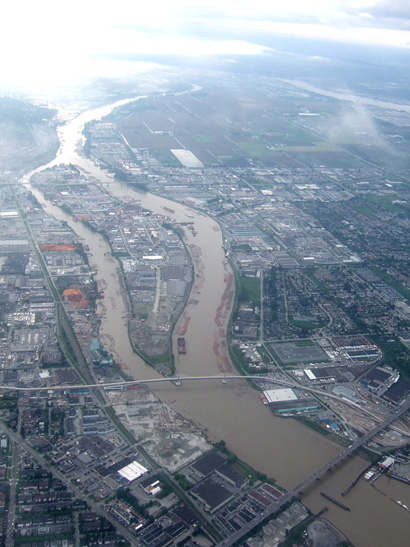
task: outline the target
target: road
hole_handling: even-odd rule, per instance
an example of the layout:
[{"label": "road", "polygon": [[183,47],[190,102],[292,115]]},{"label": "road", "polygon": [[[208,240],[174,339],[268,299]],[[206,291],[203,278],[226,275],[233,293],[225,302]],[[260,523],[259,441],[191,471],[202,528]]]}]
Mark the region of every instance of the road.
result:
[{"label": "road", "polygon": [[[31,245],[39,264],[51,295],[54,301],[57,313],[57,325],[59,338],[63,351],[67,348],[61,335],[63,331],[76,360],[70,359],[70,352],[64,351],[68,360],[74,367],[86,383],[95,381],[89,371],[88,364],[83,354],[72,325],[65,310],[64,304],[56,287],[46,262],[43,257],[40,247],[23,210],[14,187],[9,184],[8,188],[13,197],[20,219],[24,226]],[[100,402],[104,403],[101,393],[97,393]]]},{"label": "road", "polygon": [[[87,495],[83,493],[79,487],[74,484],[62,473],[53,466],[52,472],[55,477],[59,479],[67,486],[68,490],[76,495],[80,499],[86,502],[92,511],[108,520],[121,535],[129,541],[131,545],[136,545],[136,537],[126,528],[122,525],[96,502],[92,501]],[[16,455],[19,450],[23,449],[39,464],[46,469],[50,469],[50,463],[16,433],[11,430],[0,421],[0,431],[7,434],[10,439],[14,444]],[[13,546],[14,542],[12,534],[13,530],[8,527],[7,539],[7,546]],[[8,526],[11,522],[11,519],[8,519]],[[13,463],[17,463],[14,460],[14,452],[13,455]],[[17,481],[17,475],[11,479],[15,478]],[[10,487],[13,488],[13,481]]]},{"label": "road", "polygon": [[[324,391],[299,384],[295,382],[259,375],[232,375],[226,374],[223,376],[218,375],[200,376],[189,376],[163,377],[150,379],[125,381],[110,383],[99,384],[88,383],[85,387],[92,388],[105,388],[114,388],[167,382],[171,382],[178,386],[185,382],[216,380],[226,384],[228,380],[250,380],[263,381],[295,389],[299,389],[303,391],[307,391],[324,398],[329,398],[343,403],[350,406],[355,409],[366,414],[375,420],[380,421],[381,417],[366,408],[343,397]],[[68,384],[64,385],[36,387],[21,387],[0,385],[0,390],[23,391],[39,391],[62,390],[78,389],[83,384]]]},{"label": "road", "polygon": [[252,521],[228,538],[218,544],[219,547],[228,547],[238,541],[266,519],[277,512],[295,496],[302,493],[303,491],[327,472],[331,470],[355,451],[384,429],[410,409],[410,395],[404,403],[400,406],[398,410],[390,415],[382,422],[362,437],[353,443],[313,473],[308,476],[304,479],[290,491],[279,498],[277,502],[273,504],[260,515]]},{"label": "road", "polygon": [[[389,415],[372,429],[318,469],[304,479],[290,491],[282,496],[259,516],[228,538],[218,544],[222,547],[227,547],[239,540],[259,524],[275,513],[327,472],[331,470],[341,462],[379,433],[388,427],[410,409],[410,395],[397,410]],[[225,383],[229,380],[242,380],[246,379],[268,381],[289,387],[297,388],[312,392],[321,396],[336,399],[372,416],[378,422],[380,418],[361,406],[335,395],[315,389],[302,386],[286,381],[263,376],[218,375],[216,376],[187,377],[157,378],[153,379],[126,381],[107,384],[89,384],[88,388],[115,387],[122,387],[163,382],[172,382],[180,386],[183,382],[216,380]],[[12,433],[9,429],[0,424],[0,429],[4,430],[14,442],[21,445],[43,465],[47,465],[44,459],[29,445],[17,435]],[[24,391],[55,390],[66,390],[79,388],[78,384],[70,385],[37,388],[23,387],[0,386],[0,389]],[[90,503],[81,490],[70,483],[70,488],[79,497]],[[121,534],[130,539],[130,533],[113,519]],[[103,514],[107,518],[107,514],[97,504],[92,503],[92,510],[99,514]],[[64,476],[56,470],[52,470],[56,476],[67,482]]]},{"label": "road", "polygon": [[20,453],[18,443],[11,441],[12,446],[12,450],[11,471],[9,484],[10,488],[9,493],[9,503],[7,517],[7,535],[5,543],[6,547],[14,547],[14,528],[16,513],[16,498],[18,477],[19,465],[19,455]]},{"label": "road", "polygon": [[[224,376],[216,375],[203,376],[165,377],[141,380],[123,381],[111,383],[97,384],[89,383],[85,385],[89,388],[98,388],[97,393],[101,396],[101,388],[111,388],[167,382],[171,382],[180,387],[183,382],[202,381],[216,380],[226,384],[228,380],[253,380],[269,382],[279,385],[312,393],[320,397],[332,399],[347,405],[362,413],[366,414],[378,422],[383,421],[381,416],[367,409],[364,405],[360,405],[343,397],[317,389],[302,385],[293,381],[281,380],[267,376],[251,375],[229,375],[225,374]],[[36,387],[21,387],[0,385],[0,390],[23,391],[41,391],[78,389],[80,384]],[[404,434],[408,432],[399,430]]]}]

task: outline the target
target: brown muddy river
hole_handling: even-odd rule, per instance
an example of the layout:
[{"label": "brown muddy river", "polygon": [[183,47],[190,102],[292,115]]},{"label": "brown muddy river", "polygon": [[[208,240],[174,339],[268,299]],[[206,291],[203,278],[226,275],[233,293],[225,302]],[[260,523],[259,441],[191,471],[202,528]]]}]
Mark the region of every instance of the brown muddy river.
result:
[{"label": "brown muddy river", "polygon": [[[212,440],[224,439],[229,448],[250,465],[272,477],[282,486],[289,489],[340,451],[339,446],[293,420],[274,417],[270,410],[260,402],[258,394],[244,381],[232,381],[225,384],[213,381],[185,382],[181,387],[166,384],[156,385],[153,391],[163,400],[204,429]],[[222,236],[214,220],[184,206],[147,193],[138,193],[123,185],[116,183],[90,161],[78,156],[76,150],[84,122],[112,110],[112,106],[87,112],[60,129],[61,148],[57,157],[52,164],[65,163],[76,164],[103,182],[108,182],[110,191],[118,197],[137,200],[147,209],[164,214],[164,206],[174,210],[165,214],[180,222],[194,221],[197,236],[186,230],[187,243],[197,254],[196,271],[200,280],[193,296],[197,304],[187,306],[184,317],[189,317],[185,334],[187,355],[176,356],[177,371],[182,375],[199,376],[221,374],[214,348],[215,334],[220,331],[215,318],[229,278],[230,270],[224,256]],[[391,500],[399,500],[410,506],[410,486],[383,477],[376,484],[378,490],[362,480],[344,499],[339,495],[368,463],[355,456],[308,491],[302,500],[315,513],[327,505],[329,510],[325,515],[359,547],[395,547],[406,545],[410,534],[410,513]],[[104,305],[106,309],[102,318],[101,337],[113,336],[116,358],[127,365],[129,373],[136,379],[145,379],[157,376],[155,372],[133,353],[128,339],[127,320],[128,306],[120,290],[118,263],[108,255],[110,249],[102,237],[72,219],[65,213],[45,200],[35,191],[37,197],[51,214],[68,222],[73,229],[90,247],[90,262],[98,271],[97,278],[106,280]],[[320,496],[321,489],[341,500],[352,509],[347,513]],[[115,300],[115,308],[111,304],[111,297]],[[187,217],[187,212],[195,218]]]}]

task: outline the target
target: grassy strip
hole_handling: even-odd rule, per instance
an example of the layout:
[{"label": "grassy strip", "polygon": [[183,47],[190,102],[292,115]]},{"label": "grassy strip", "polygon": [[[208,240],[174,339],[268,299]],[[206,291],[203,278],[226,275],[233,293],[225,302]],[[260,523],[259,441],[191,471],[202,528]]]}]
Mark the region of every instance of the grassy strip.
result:
[{"label": "grassy strip", "polygon": [[[77,372],[85,384],[92,383],[89,378],[87,379],[78,363],[74,349],[68,335],[67,330],[71,330],[70,335],[75,336],[71,323],[66,315],[66,311],[62,309],[62,306],[57,303],[57,335],[62,350],[68,362]],[[61,319],[60,313],[64,315]],[[61,325],[64,320],[65,325]]]},{"label": "grassy strip", "polygon": [[293,342],[296,346],[301,347],[310,347],[315,345],[314,341],[312,339],[308,338],[309,339],[303,339],[297,340]]},{"label": "grassy strip", "polygon": [[[235,291],[235,295],[233,304],[232,313],[229,319],[227,330],[227,344],[231,361],[239,374],[247,375],[248,373],[247,361],[238,346],[232,343],[232,337],[231,333],[232,329],[232,319],[242,303],[247,302],[251,299],[251,295],[256,296],[257,294],[258,301],[258,305],[254,300],[254,304],[260,306],[260,278],[249,278],[242,276],[233,268],[234,273]],[[254,283],[255,279],[258,284]]]},{"label": "grassy strip", "polygon": [[184,476],[177,473],[174,476],[174,478],[178,483],[181,488],[185,491],[187,491],[191,489],[194,485],[194,484],[187,480]]},{"label": "grassy strip", "polygon": [[229,349],[230,357],[236,370],[237,370],[239,374],[243,375],[247,375],[248,373],[247,361],[244,355],[240,349],[238,345],[230,343],[230,340],[228,344]]},{"label": "grassy strip", "polygon": [[393,277],[383,270],[376,266],[370,265],[370,269],[375,273],[385,282],[393,288],[409,301],[410,301],[410,290],[406,289],[402,284]]},{"label": "grassy strip", "polygon": [[288,323],[294,326],[299,328],[312,330],[315,329],[319,329],[324,325],[317,324],[310,321],[298,320],[290,319],[289,318]]},{"label": "grassy strip", "polygon": [[149,357],[150,362],[154,365],[154,364],[163,363],[169,362],[170,358],[170,354],[169,353],[165,353],[163,354]]},{"label": "grassy strip", "polygon": [[305,417],[301,416],[297,416],[296,419],[297,420],[304,425],[321,434],[327,436],[332,435],[330,431],[324,428],[315,422],[313,422]]},{"label": "grassy strip", "polygon": [[272,358],[270,354],[267,350],[265,346],[264,345],[258,348],[258,352],[260,355],[264,364],[269,364],[272,362]]},{"label": "grassy strip", "polygon": [[260,278],[254,277],[250,277],[242,276],[238,274],[235,280],[237,283],[237,300],[239,304],[252,301],[254,305],[260,308],[261,302],[261,282]]},{"label": "grassy strip", "polygon": [[[286,365],[285,364],[281,359],[274,349],[272,344],[266,343],[265,346],[267,349],[268,353],[270,353],[276,362],[282,366]],[[294,366],[293,363],[292,366]],[[288,363],[287,363],[286,364],[290,364]]]}]

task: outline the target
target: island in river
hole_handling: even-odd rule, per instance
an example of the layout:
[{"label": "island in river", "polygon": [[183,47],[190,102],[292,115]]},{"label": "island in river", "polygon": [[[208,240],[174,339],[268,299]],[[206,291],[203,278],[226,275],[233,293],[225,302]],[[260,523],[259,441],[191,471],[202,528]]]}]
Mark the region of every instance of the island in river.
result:
[{"label": "island in river", "polygon": [[[128,330],[132,298],[127,294],[117,262],[112,257],[112,250],[100,235],[89,230],[84,221],[91,226],[102,217],[116,219],[117,225],[112,234],[111,244],[125,245],[115,250],[125,272],[127,264],[133,269],[130,229],[137,230],[129,221],[142,228],[151,246],[141,273],[149,298],[150,278],[155,280],[155,290],[152,296],[153,312],[159,314],[161,307],[161,267],[171,254],[163,252],[154,229],[165,213],[166,224],[180,227],[184,234],[184,244],[191,258],[193,270],[192,285],[184,312],[174,319],[176,324],[163,324],[157,336],[174,326],[173,344],[168,349],[168,357],[173,349],[175,367],[180,375],[200,376],[231,372],[227,351],[226,329],[233,303],[232,273],[226,254],[226,241],[219,224],[209,216],[187,205],[194,203],[191,198],[182,203],[172,202],[156,195],[136,192],[117,182],[87,159],[78,156],[75,150],[68,147],[60,150],[58,162],[77,165],[88,172],[79,174],[86,180],[65,180],[65,189],[61,192],[61,181],[47,182],[47,196],[70,207],[77,221],[37,195],[47,210],[57,217],[67,221],[75,232],[86,241],[91,266],[95,269],[99,292],[104,291],[104,298],[99,301],[97,310],[101,318],[100,336],[117,362],[122,364],[130,375],[141,380],[155,374],[136,354],[129,343]],[[238,381],[225,384],[184,384],[180,386],[159,386],[154,389],[157,396],[205,430],[212,440],[224,439],[228,447],[244,461],[277,480],[280,485],[289,489],[340,450],[334,443],[295,422],[276,419],[269,410],[261,405],[256,393],[247,383]],[[361,482],[352,493],[352,516],[340,515],[335,508],[329,508],[330,517],[355,543],[364,545],[367,536],[366,521],[371,521],[376,506],[382,506],[397,525],[403,517],[402,511],[374,489],[365,488]],[[355,458],[325,480],[326,486],[336,496],[366,464]],[[261,283],[243,284],[247,292],[242,312],[242,320],[248,315],[248,327],[261,320],[261,298],[254,291],[254,286],[261,288]],[[187,266],[180,239],[169,239],[176,253],[171,276]],[[184,271],[182,279],[168,276],[167,290],[182,291],[181,282],[191,281]],[[65,125],[66,142],[77,143],[81,124],[75,128]],[[316,510],[321,507],[317,489],[313,489],[304,499]],[[405,492],[399,484],[388,484],[390,497],[405,499]],[[186,355],[177,353],[177,337],[185,337],[188,350]],[[270,360],[257,352],[257,366],[266,366]],[[250,354],[264,340],[258,336],[254,344],[247,344]],[[392,528],[388,527],[383,540],[394,541]],[[65,167],[51,170],[53,180],[58,172],[66,173]],[[169,414],[161,420],[172,421],[178,419]],[[312,319],[299,318],[294,321],[312,323]],[[152,217],[152,224],[143,222],[143,217]],[[81,216],[73,210],[73,203],[79,209]],[[383,476],[378,484],[386,488]],[[311,347],[310,342],[295,347]],[[93,184],[92,197],[86,201]]]}]

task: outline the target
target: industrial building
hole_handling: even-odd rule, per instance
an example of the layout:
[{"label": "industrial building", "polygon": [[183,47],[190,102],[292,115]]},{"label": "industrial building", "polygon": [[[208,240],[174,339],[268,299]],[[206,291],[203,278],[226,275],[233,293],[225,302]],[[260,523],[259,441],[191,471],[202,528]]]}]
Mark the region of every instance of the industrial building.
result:
[{"label": "industrial building", "polygon": [[337,386],[332,390],[334,394],[345,399],[353,402],[357,404],[363,403],[361,399],[357,397],[356,392],[351,389],[345,386]]},{"label": "industrial building", "polygon": [[222,485],[218,483],[211,478],[207,478],[191,490],[191,494],[203,504],[206,511],[210,513],[214,513],[226,503],[234,498],[235,494]]},{"label": "industrial building", "polygon": [[118,473],[127,480],[131,482],[142,476],[149,471],[147,469],[136,461],[134,461],[126,466],[118,470]]},{"label": "industrial building", "polygon": [[290,416],[304,412],[308,412],[319,409],[320,405],[317,400],[310,396],[304,397],[299,397],[292,388],[284,388],[283,389],[265,390],[263,394],[269,406],[274,413],[283,416]]},{"label": "industrial building", "polygon": [[248,484],[248,479],[243,475],[234,470],[229,464],[224,464],[215,471],[217,475],[221,477],[230,484],[238,488],[242,488]]},{"label": "industrial building", "polygon": [[213,473],[216,469],[227,461],[226,458],[219,453],[214,451],[210,451],[191,465],[191,468],[201,477],[206,477]]},{"label": "industrial building", "polygon": [[394,464],[395,460],[394,458],[390,457],[386,457],[381,463],[380,461],[379,467],[384,471],[388,469]]},{"label": "industrial building", "polygon": [[298,398],[295,392],[290,388],[285,388],[281,389],[277,389],[267,390],[263,392],[269,404],[273,403],[296,400]]},{"label": "industrial building", "polygon": [[399,379],[399,374],[396,370],[394,373],[384,368],[378,367],[367,373],[360,383],[368,389],[372,391],[377,392],[384,388],[390,387],[394,383]]}]

